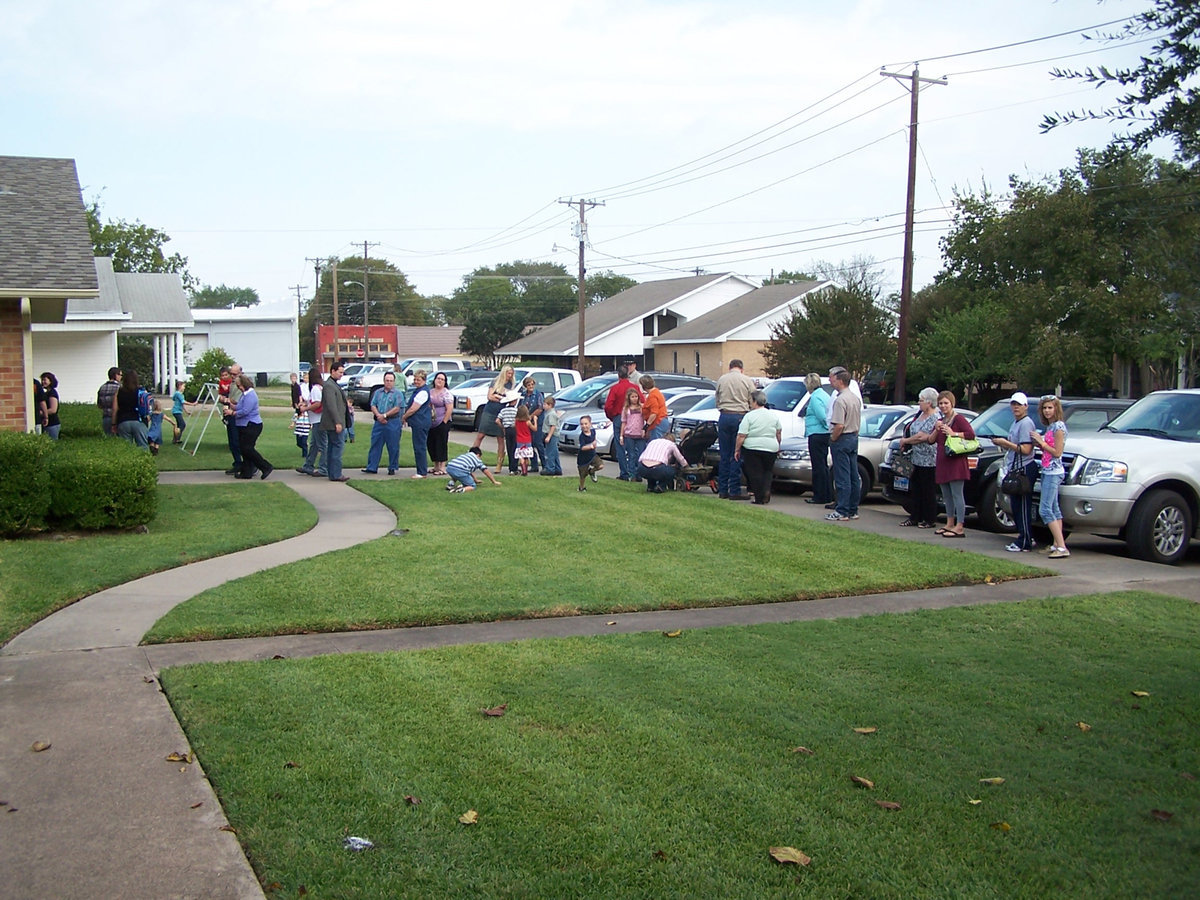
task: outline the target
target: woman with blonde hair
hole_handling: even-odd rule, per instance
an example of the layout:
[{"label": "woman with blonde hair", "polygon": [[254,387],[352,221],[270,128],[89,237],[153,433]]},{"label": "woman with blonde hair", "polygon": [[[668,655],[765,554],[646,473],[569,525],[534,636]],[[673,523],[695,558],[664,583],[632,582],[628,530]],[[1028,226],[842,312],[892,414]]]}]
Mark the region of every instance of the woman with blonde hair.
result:
[{"label": "woman with blonde hair", "polygon": [[1066,548],[1061,509],[1059,505],[1059,488],[1065,476],[1065,470],[1061,459],[1065,445],[1067,433],[1060,399],[1056,396],[1048,395],[1041,398],[1039,409],[1042,419],[1047,425],[1045,436],[1039,435],[1035,429],[1032,433],[1033,443],[1042,450],[1040,462],[1041,484],[1039,515],[1051,533],[1053,542],[1048,556],[1052,559],[1068,558],[1071,552]]},{"label": "woman with blonde hair", "polygon": [[474,446],[480,446],[486,436],[496,438],[497,454],[497,469],[503,463],[505,455],[505,435],[504,430],[497,421],[501,407],[507,402],[505,396],[515,390],[515,371],[511,364],[503,367],[499,374],[494,380],[488,391],[487,400],[480,417],[480,430],[474,440]]}]

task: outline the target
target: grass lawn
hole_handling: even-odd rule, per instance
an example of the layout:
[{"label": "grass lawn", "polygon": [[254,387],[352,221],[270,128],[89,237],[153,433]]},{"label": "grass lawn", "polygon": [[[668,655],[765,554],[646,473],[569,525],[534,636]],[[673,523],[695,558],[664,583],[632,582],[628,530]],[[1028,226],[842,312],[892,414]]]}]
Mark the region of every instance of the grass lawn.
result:
[{"label": "grass lawn", "polygon": [[485,483],[473,494],[447,495],[442,478],[418,482],[381,476],[352,483],[395,510],[402,534],[338,552],[337,590],[330,590],[330,564],[319,560],[287,565],[207,591],[173,609],[146,635],[149,642],[399,626],[777,601],[920,588],[1044,574],[1013,561],[993,559],[942,546],[916,548],[909,542],[798,519],[769,509],[674,493],[647,496],[642,485],[605,480],[579,495],[574,478],[503,478],[499,489]]},{"label": "grass lawn", "polygon": [[0,645],[48,614],[94,592],[161,570],[290,537],[312,528],[316,521],[315,509],[283,484],[254,482],[214,486],[159,486],[159,512],[144,535],[126,531],[53,533],[25,539],[0,541]]},{"label": "grass lawn", "polygon": [[[1184,897],[1200,883],[1200,751],[1196,746],[1200,607],[1180,600],[1130,593],[852,619],[704,630],[447,648],[422,652],[191,666],[163,672],[163,685],[262,882],[278,897],[896,897]],[[804,870],[768,858],[772,846],[794,846],[813,860]],[[376,848],[358,854],[342,848],[345,835],[368,838]],[[478,824],[459,824],[467,810],[477,811]],[[502,718],[480,712],[507,703]],[[852,775],[873,781],[873,790],[852,783]]]}]

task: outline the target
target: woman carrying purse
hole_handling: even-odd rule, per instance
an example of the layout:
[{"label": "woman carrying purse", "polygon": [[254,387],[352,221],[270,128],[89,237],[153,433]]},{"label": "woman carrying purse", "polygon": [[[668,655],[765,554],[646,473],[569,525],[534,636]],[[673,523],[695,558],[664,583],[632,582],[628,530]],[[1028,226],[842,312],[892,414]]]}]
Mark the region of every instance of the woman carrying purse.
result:
[{"label": "woman carrying purse", "polygon": [[[1036,429],[1033,421],[1028,415],[1028,397],[1019,391],[1013,394],[1009,402],[1015,419],[1009,430],[1007,438],[992,438],[995,445],[1008,451],[1008,471],[1023,474],[1031,486],[1038,476],[1033,450],[1033,434]],[[1010,503],[1018,534],[1017,539],[1004,548],[1010,552],[1030,552],[1034,547],[1032,532],[1032,493],[1027,491],[1019,494],[1010,494]]]}]

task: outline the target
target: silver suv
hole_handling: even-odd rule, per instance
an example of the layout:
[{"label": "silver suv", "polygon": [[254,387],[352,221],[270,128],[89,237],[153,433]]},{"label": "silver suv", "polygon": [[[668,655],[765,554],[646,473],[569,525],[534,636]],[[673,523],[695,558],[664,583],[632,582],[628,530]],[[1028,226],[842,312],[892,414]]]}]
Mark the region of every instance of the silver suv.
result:
[{"label": "silver suv", "polygon": [[1186,555],[1191,540],[1197,539],[1200,506],[1200,389],[1153,392],[1137,402],[1097,433],[1081,436],[1069,435],[1064,458],[1068,473],[1060,490],[1060,502],[1066,526],[1074,530],[1122,537],[1134,557],[1159,563],[1176,564]]}]

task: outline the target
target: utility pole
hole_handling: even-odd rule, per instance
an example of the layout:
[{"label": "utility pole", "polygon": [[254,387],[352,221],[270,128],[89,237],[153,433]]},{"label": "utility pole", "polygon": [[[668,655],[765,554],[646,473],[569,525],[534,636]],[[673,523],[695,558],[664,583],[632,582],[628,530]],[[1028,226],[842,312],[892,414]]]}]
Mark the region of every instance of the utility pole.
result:
[{"label": "utility pole", "polygon": [[911,76],[881,71],[880,76],[909,81],[911,98],[910,111],[908,173],[901,296],[898,324],[898,355],[894,381],[893,402],[902,404],[906,395],[906,377],[908,342],[908,316],[912,298],[914,218],[917,157],[918,99],[921,83],[947,85],[947,79],[920,78],[919,65],[915,63]]},{"label": "utility pole", "polygon": [[603,202],[581,199],[577,201],[558,200],[559,203],[573,207],[578,206],[579,211],[578,236],[578,342],[577,369],[584,378],[586,361],[585,343],[586,339],[585,318],[586,296],[585,278],[586,274],[585,259],[585,246],[587,238],[585,210],[598,206],[604,206]]},{"label": "utility pole", "polygon": [[370,244],[364,239],[363,267],[364,271],[363,278],[364,295],[363,302],[363,361],[369,361],[369,302],[368,289],[370,269],[368,262],[368,246],[375,246],[378,242]]},{"label": "utility pole", "polygon": [[332,265],[333,313],[333,342],[334,348],[332,361],[336,361],[340,355],[340,348],[338,332],[338,262],[335,258],[331,260]]}]

